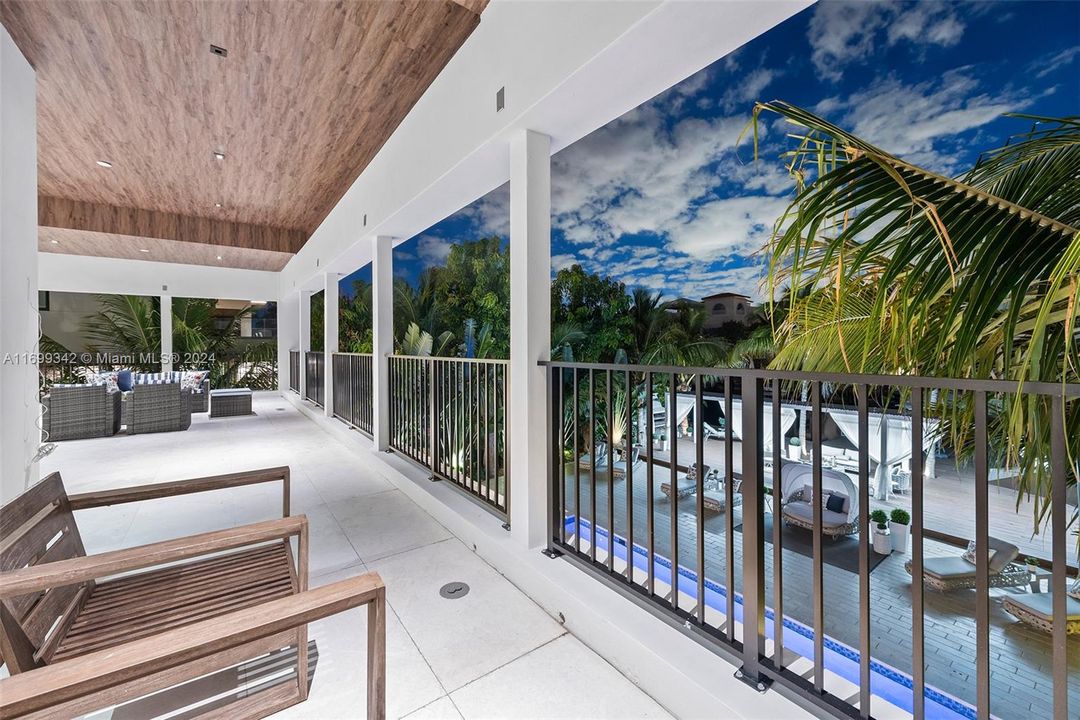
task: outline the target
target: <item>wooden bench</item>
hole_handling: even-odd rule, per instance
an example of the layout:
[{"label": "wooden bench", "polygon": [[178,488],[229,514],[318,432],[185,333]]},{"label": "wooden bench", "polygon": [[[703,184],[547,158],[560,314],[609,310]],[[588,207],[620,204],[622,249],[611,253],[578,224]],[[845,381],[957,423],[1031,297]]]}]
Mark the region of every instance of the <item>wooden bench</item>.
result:
[{"label": "wooden bench", "polygon": [[[56,472],[0,510],[0,653],[12,676],[0,682],[0,717],[71,717],[125,702],[287,647],[296,648],[295,679],[210,710],[206,717],[259,718],[305,700],[308,692],[307,623],[361,605],[368,605],[368,718],[383,718],[385,713],[385,587],[375,573],[308,590],[308,524],[305,516],[289,517],[289,469],[285,467],[70,496]],[[274,481],[283,482],[283,518],[131,548],[87,556],[72,511],[83,509]],[[297,537],[295,558],[290,542]]]}]

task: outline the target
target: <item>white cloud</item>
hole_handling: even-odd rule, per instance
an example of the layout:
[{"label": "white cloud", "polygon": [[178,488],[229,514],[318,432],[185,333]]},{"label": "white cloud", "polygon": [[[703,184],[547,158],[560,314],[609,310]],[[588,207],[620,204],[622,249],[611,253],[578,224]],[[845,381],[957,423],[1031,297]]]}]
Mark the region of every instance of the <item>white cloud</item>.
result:
[{"label": "white cloud", "polygon": [[959,41],[966,27],[957,15],[955,4],[940,2],[924,2],[912,4],[902,4],[898,2],[842,2],[826,0],[816,6],[808,28],[808,39],[812,48],[811,59],[818,72],[825,78],[834,81],[840,79],[844,65],[871,57],[879,46],[890,47],[903,42],[916,47],[953,45]]},{"label": "white cloud", "polygon": [[942,74],[940,78],[911,85],[890,77],[874,83],[844,100],[831,100],[835,111],[842,109],[846,111],[841,124],[857,135],[887,151],[933,170],[949,172],[958,168],[953,155],[937,146],[940,142],[993,121],[1005,113],[1021,110],[1031,103],[1028,97],[1013,92],[995,98],[979,92],[979,82],[970,74],[973,68],[960,68]]},{"label": "white cloud", "polygon": [[422,235],[417,242],[417,252],[419,257],[427,265],[440,265],[444,263],[449,255],[451,247],[454,243],[450,240],[428,235]]},{"label": "white cloud", "polygon": [[1036,72],[1036,78],[1042,78],[1069,64],[1078,56],[1080,56],[1080,46],[1073,46],[1062,51],[1051,55],[1040,58],[1033,64],[1031,70]]},{"label": "white cloud", "polygon": [[759,250],[770,237],[774,224],[783,214],[789,203],[787,199],[756,195],[715,200],[699,208],[692,218],[667,228],[671,249],[703,261],[709,262],[729,257],[749,255]]},{"label": "white cloud", "polygon": [[552,269],[557,272],[564,269],[568,269],[575,264],[579,263],[579,258],[571,254],[552,255],[551,262]]}]

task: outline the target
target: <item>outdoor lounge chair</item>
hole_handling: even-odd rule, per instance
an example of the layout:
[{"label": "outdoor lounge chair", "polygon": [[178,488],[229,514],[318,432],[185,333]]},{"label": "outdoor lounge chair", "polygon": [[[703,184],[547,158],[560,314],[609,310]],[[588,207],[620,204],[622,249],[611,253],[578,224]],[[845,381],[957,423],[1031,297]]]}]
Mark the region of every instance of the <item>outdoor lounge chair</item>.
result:
[{"label": "outdoor lounge chair", "polygon": [[[970,542],[964,554],[959,556],[939,557],[931,557],[923,559],[923,579],[925,584],[936,590],[944,592],[955,590],[975,588],[977,567],[974,561],[974,542]],[[993,537],[988,537],[989,555],[989,583],[991,587],[1018,587],[1030,583],[1030,573],[1022,566],[1013,562],[1019,554],[1019,547]],[[905,564],[906,572],[911,573],[912,563],[909,559]]]},{"label": "outdoor lounge chair", "polygon": [[[76,717],[164,690],[290,647],[296,670],[279,684],[255,693],[238,687],[236,695],[211,699],[209,717],[260,718],[305,700],[309,691],[307,623],[357,606],[368,605],[368,718],[385,716],[385,587],[376,573],[366,574],[308,591],[308,524],[305,515],[289,517],[289,468],[281,467],[198,479],[132,487],[68,496],[59,473],[54,473],[0,509],[0,652],[11,676],[0,681],[0,717]],[[283,482],[283,518],[88,556],[73,513],[79,510],[276,481]],[[295,553],[290,541],[298,539]]]},{"label": "outdoor lounge chair", "polygon": [[[1053,632],[1053,594],[1048,592],[1006,596],[1002,598],[1002,608],[1021,621],[1048,633]],[[1080,634],[1080,578],[1072,584],[1066,595],[1066,634]]]},{"label": "outdoor lounge chair", "polygon": [[[620,459],[614,462],[612,468],[615,479],[622,480],[626,478],[627,464],[624,450]],[[631,450],[630,464],[636,468],[640,463],[639,457],[641,448],[636,445]],[[598,463],[596,470],[598,477],[602,474],[606,476],[608,469],[608,458],[605,451],[605,455],[602,464]]]},{"label": "outdoor lounge chair", "polygon": [[599,468],[606,465],[607,461],[607,443],[598,443],[595,447],[593,453],[585,453],[578,458],[578,467],[583,470],[591,470],[593,466],[593,458],[595,457],[596,468],[599,470]]},{"label": "outdoor lounge chair", "polygon": [[702,426],[703,430],[702,434],[705,441],[713,437],[723,439],[725,435],[724,428],[719,428],[703,421]]},{"label": "outdoor lounge chair", "polygon": [[[845,473],[827,468],[821,468],[822,495],[837,497],[840,509],[836,510],[826,507],[831,497],[824,497],[821,512],[822,534],[835,538],[858,533],[859,503],[858,492],[851,478]],[[781,470],[781,493],[784,500],[782,511],[783,520],[791,525],[812,531],[814,527],[814,509],[812,503],[812,465],[800,463],[787,463]]]},{"label": "outdoor lounge chair", "polygon": [[[697,466],[695,462],[688,466],[686,473],[678,475],[676,481],[676,489],[678,498],[681,499],[696,494],[697,488]],[[666,481],[661,484],[661,492],[670,499],[672,495],[670,481]],[[703,465],[704,479],[708,480],[712,471],[708,465]]]}]

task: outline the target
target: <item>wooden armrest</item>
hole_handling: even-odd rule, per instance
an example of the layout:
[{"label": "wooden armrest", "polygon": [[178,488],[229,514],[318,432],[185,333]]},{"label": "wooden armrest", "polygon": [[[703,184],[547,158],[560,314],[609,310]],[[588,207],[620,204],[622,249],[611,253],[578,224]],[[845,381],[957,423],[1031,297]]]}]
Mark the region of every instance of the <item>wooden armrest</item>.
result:
[{"label": "wooden armrest", "polygon": [[171,482],[143,485],[71,495],[69,499],[72,510],[78,510],[187,494],[217,490],[281,480],[283,484],[283,518],[290,515],[290,467],[282,466]]},{"label": "wooden armrest", "polygon": [[0,716],[10,718],[41,710],[84,697],[262,639],[362,605],[369,605],[368,644],[368,717],[383,718],[385,697],[385,586],[377,572],[362,575],[140,639],[112,648],[15,675],[0,681]]},{"label": "wooden armrest", "polygon": [[14,597],[49,588],[75,584],[125,572],[260,543],[300,535],[302,542],[306,541],[307,519],[304,515],[250,524],[225,530],[209,532],[141,546],[40,564],[19,569],[0,575],[0,598]]}]

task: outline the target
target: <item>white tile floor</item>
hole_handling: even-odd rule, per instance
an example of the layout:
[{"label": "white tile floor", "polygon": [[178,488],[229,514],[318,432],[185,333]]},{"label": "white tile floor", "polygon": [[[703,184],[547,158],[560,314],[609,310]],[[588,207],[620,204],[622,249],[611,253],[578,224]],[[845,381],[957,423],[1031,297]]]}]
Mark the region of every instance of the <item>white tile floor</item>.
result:
[{"label": "white tile floor", "polygon": [[[197,414],[189,431],[64,442],[42,464],[42,474],[61,470],[69,493],[279,465],[292,467],[292,513],[308,515],[311,531],[311,584],[315,586],[374,569],[386,580],[389,609],[387,621],[388,716],[398,718],[637,718],[670,717],[667,712],[613,667],[567,632],[551,617],[379,474],[372,452],[340,442],[275,394],[256,394],[253,417],[209,419]],[[79,512],[77,519],[89,552],[98,552],[276,517],[281,512],[279,484]],[[319,658],[309,700],[274,717],[327,719],[362,717],[365,704],[366,613],[361,608],[313,624],[310,635],[318,644]],[[442,600],[437,590],[451,579],[469,583],[470,594],[459,600]]]}]

